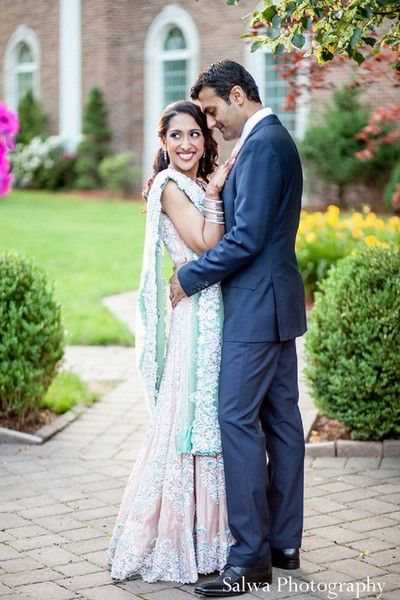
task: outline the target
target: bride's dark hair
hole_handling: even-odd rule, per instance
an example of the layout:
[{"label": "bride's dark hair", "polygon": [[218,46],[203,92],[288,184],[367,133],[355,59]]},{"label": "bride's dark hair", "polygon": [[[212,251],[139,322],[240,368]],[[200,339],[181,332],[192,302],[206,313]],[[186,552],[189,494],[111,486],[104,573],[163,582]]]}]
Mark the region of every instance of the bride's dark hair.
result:
[{"label": "bride's dark hair", "polygon": [[[193,117],[203,134],[205,142],[204,154],[199,163],[198,173],[197,176],[207,182],[209,176],[214,170],[217,165],[218,147],[210,129],[208,128],[206,116],[196,104],[190,101],[183,100],[172,103],[165,108],[161,116],[158,127],[158,137],[161,139],[165,138],[172,118],[180,114],[187,114]],[[165,157],[164,150],[160,147],[156,154],[153,164],[152,174],[146,183],[143,192],[143,196],[146,200],[151,186],[157,173],[167,168],[169,164],[169,156]]]}]

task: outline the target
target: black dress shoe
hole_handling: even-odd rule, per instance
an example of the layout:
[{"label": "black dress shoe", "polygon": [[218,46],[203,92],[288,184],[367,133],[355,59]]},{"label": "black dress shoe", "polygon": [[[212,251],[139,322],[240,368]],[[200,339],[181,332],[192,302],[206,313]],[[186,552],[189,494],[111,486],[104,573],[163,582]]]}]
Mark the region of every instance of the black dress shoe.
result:
[{"label": "black dress shoe", "polygon": [[271,548],[271,553],[272,565],[278,568],[291,570],[294,569],[298,569],[300,566],[300,554],[298,548],[289,548],[283,549]]},{"label": "black dress shoe", "polygon": [[272,583],[272,565],[268,561],[265,566],[251,567],[241,567],[227,564],[221,574],[216,578],[205,582],[197,586],[194,591],[198,594],[211,597],[224,597],[241,595],[251,591],[262,590],[265,585]]}]

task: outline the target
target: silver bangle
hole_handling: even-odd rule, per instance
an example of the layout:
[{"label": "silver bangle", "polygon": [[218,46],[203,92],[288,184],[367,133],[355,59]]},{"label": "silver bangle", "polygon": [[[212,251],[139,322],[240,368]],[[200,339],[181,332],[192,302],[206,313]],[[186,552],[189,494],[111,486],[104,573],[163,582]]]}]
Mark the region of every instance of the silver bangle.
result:
[{"label": "silver bangle", "polygon": [[204,212],[206,213],[219,214],[224,214],[224,211],[220,209],[215,209],[215,210],[210,208],[206,208]]},{"label": "silver bangle", "polygon": [[225,220],[221,219],[223,220],[214,219],[209,217],[205,217],[205,221],[207,222],[216,224],[221,225],[225,225]]},{"label": "silver bangle", "polygon": [[218,213],[211,213],[207,211],[206,211],[204,215],[204,219],[207,220],[212,220],[212,222],[225,222],[224,215],[223,213],[216,214]]},{"label": "silver bangle", "polygon": [[205,198],[204,201],[205,204],[220,205],[224,204],[222,200],[215,200],[213,199]]}]

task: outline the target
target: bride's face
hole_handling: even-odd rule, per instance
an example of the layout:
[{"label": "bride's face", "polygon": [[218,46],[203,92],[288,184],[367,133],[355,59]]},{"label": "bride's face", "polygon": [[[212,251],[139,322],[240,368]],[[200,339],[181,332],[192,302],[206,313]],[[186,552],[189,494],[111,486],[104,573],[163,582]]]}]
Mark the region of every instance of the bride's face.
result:
[{"label": "bride's face", "polygon": [[170,164],[178,170],[186,173],[190,172],[196,174],[200,160],[204,152],[205,144],[204,136],[199,126],[190,114],[182,113],[173,117],[170,122],[164,141],[164,146],[170,158]]}]

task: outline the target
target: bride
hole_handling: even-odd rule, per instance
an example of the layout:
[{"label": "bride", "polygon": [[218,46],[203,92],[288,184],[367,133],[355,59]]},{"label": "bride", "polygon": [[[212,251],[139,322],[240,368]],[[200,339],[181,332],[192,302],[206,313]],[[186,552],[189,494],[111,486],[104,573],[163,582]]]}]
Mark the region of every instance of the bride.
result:
[{"label": "bride", "polygon": [[233,163],[233,159],[216,169],[217,145],[207,125],[206,118],[197,105],[188,101],[180,101],[166,107],[161,117],[158,131],[161,142],[144,195],[147,201],[147,218],[143,264],[138,299],[136,349],[138,364],[142,374],[151,410],[151,419],[135,464],[127,482],[106,558],[113,579],[119,581],[140,577],[149,582],[161,580],[188,583],[197,581],[199,573],[211,573],[224,568],[230,545],[235,542],[228,528],[222,455],[217,413],[217,399],[223,313],[222,297],[218,283],[189,298],[182,299],[172,311],[169,325],[166,318],[167,286],[164,277],[163,250],[165,246],[174,266],[193,259],[218,243],[224,234],[224,218],[220,193]]}]

